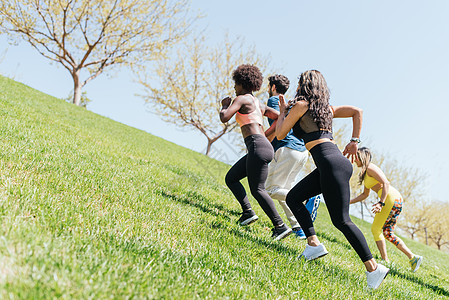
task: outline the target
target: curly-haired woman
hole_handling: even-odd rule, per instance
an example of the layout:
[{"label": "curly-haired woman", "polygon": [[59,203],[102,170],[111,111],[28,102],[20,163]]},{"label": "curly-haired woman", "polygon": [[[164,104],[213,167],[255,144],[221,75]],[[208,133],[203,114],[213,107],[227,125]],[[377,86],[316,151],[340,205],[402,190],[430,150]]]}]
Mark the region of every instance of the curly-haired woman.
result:
[{"label": "curly-haired woman", "polygon": [[398,217],[402,210],[402,196],[389,182],[382,170],[377,166],[371,162],[372,156],[370,151],[367,147],[363,147],[357,150],[356,162],[357,166],[362,169],[359,175],[359,183],[364,185],[364,192],[355,198],[350,200],[350,204],[356,203],[366,199],[369,196],[370,190],[375,191],[379,197],[379,201],[373,205],[372,212],[376,214],[372,224],[371,230],[383,260],[389,263],[386,247],[385,238],[393,244],[408,257],[412,272],[417,272],[424,257],[413,254],[403,241],[393,233]]},{"label": "curly-haired woman", "polygon": [[[307,238],[307,245],[301,256],[307,260],[312,260],[328,254],[324,246],[319,240],[316,235],[311,218],[303,202],[311,197],[322,193],[333,224],[338,229],[343,233],[366,267],[368,287],[374,289],[380,285],[390,270],[375,261],[362,233],[349,217],[350,188],[349,181],[352,174],[352,164],[345,156],[353,160],[357,151],[362,122],[362,110],[352,106],[337,106],[333,107],[329,105],[329,92],[326,81],[321,73],[315,70],[310,70],[301,74],[294,102],[289,110],[282,96],[280,100],[280,115],[277,121],[276,130],[276,137],[281,140],[292,129],[295,136],[304,140],[306,147],[310,152],[317,168],[309,174],[293,187],[287,195],[286,202],[299,222]],[[332,134],[332,118],[353,118],[353,131],[351,140],[342,154],[333,141]]]},{"label": "curly-haired woman", "polygon": [[[225,179],[227,185],[239,202],[243,211],[241,218],[239,219],[240,225],[248,225],[259,218],[252,209],[245,190],[240,181],[247,176],[251,193],[258,202],[273,224],[274,225],[272,237],[276,240],[283,239],[293,231],[285,225],[276,209],[273,201],[270,197],[265,189],[265,183],[267,176],[269,162],[273,159],[274,153],[272,146],[266,137],[263,128],[263,114],[272,119],[277,119],[279,113],[275,110],[262,105],[258,99],[254,97],[253,92],[260,89],[263,79],[261,72],[256,66],[244,64],[237,67],[233,74],[233,78],[235,85],[236,98],[232,101],[230,97],[223,98],[222,103],[222,108],[220,112],[220,120],[224,123],[228,122],[236,114],[236,120],[240,127],[248,153],[235,163],[228,172]],[[267,130],[274,131],[274,125]]]}]

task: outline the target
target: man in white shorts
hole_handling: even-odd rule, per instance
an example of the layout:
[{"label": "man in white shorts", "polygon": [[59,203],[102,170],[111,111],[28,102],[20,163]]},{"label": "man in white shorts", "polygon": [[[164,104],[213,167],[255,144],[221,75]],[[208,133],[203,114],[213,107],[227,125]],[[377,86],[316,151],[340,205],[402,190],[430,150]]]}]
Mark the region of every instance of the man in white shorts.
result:
[{"label": "man in white shorts", "polygon": [[[308,155],[303,140],[296,138],[291,132],[282,140],[277,140],[274,136],[268,136],[268,139],[272,141],[275,153],[274,159],[270,163],[268,167],[268,176],[265,185],[267,191],[272,198],[278,200],[286,215],[291,225],[292,229],[299,238],[305,238],[305,235],[295,217],[286,203],[286,196],[292,187],[297,183],[296,179],[301,169],[307,161]],[[269,82],[269,93],[270,97],[266,105],[279,111],[279,94],[285,94],[289,87],[289,82],[288,78],[282,75],[273,75],[268,78]],[[313,220],[315,220],[318,207],[321,199],[317,196],[312,198],[307,201],[306,206],[311,214]],[[271,119],[268,119],[270,125],[275,121]]]}]

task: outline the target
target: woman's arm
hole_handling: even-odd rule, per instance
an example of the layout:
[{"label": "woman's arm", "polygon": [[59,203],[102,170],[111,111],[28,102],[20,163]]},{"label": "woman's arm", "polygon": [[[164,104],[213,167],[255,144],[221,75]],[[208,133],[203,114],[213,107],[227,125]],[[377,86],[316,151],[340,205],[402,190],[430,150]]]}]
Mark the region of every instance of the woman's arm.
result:
[{"label": "woman's arm", "polygon": [[279,99],[280,114],[277,120],[276,131],[276,139],[280,140],[284,139],[288,133],[299,119],[304,115],[308,108],[307,102],[303,101],[298,101],[290,110],[290,111],[286,117],[287,111],[287,106],[284,99],[283,95],[279,95]]},{"label": "woman's arm", "polygon": [[363,193],[356,197],[350,200],[350,204],[353,204],[364,200],[369,196],[370,190],[365,187],[364,186],[364,190]]},{"label": "woman's arm", "polygon": [[[374,164],[370,163],[367,169],[367,174],[370,176],[375,178],[381,185],[382,191],[379,202],[384,203],[385,203],[389,190],[390,184],[388,180],[382,170]],[[381,212],[382,206],[380,203],[375,203],[372,210],[375,213]]]},{"label": "woman's arm", "polygon": [[264,116],[268,117],[268,118],[273,120],[277,120],[280,114],[276,109],[269,107],[265,105],[261,104],[261,108],[262,106],[264,109],[262,112]]},{"label": "woman's arm", "polygon": [[259,104],[261,105],[261,110],[263,115],[274,121],[269,128],[265,131],[265,135],[270,142],[275,138],[275,133],[276,125],[279,114],[279,112],[275,109],[263,104]]},{"label": "woman's arm", "polygon": [[220,112],[220,119],[222,123],[226,123],[227,122],[233,117],[236,112],[238,112],[242,105],[240,96],[238,96],[232,101],[230,97],[227,97],[222,100],[222,108]]},{"label": "woman's arm", "polygon": [[347,144],[343,153],[346,157],[351,158],[351,163],[355,160],[358,147],[358,143],[357,141],[360,137],[361,129],[362,125],[363,113],[362,109],[354,106],[336,106],[332,107],[334,113],[333,118],[347,118],[351,117],[353,121],[353,126],[352,137],[351,141]]},{"label": "woman's arm", "polygon": [[276,119],[269,128],[265,131],[265,135],[270,142],[272,142],[276,136],[275,133],[277,121]]}]

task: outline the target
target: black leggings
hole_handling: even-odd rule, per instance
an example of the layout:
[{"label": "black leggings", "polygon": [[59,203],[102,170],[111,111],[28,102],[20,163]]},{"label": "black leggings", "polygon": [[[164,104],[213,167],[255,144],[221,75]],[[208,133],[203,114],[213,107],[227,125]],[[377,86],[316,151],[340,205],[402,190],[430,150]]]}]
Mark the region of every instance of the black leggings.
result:
[{"label": "black leggings", "polygon": [[348,159],[344,157],[336,145],[330,142],[324,142],[313,147],[310,151],[317,168],[308,175],[292,188],[287,196],[286,201],[302,228],[307,237],[316,234],[313,225],[310,215],[303,202],[311,197],[322,193],[333,224],[338,229],[344,234],[346,238],[357,253],[363,262],[365,262],[373,258],[365,239],[361,231],[351,220],[349,214],[350,189],[349,182],[352,172],[352,166]]},{"label": "black leggings", "polygon": [[272,145],[264,135],[257,134],[251,135],[245,138],[245,142],[248,153],[233,165],[226,175],[225,180],[227,185],[241,205],[244,211],[251,210],[251,206],[244,188],[240,181],[247,176],[251,193],[271,220],[274,226],[278,226],[284,224],[276,209],[273,201],[265,189],[265,183],[268,172],[268,165],[274,156],[274,151]]}]

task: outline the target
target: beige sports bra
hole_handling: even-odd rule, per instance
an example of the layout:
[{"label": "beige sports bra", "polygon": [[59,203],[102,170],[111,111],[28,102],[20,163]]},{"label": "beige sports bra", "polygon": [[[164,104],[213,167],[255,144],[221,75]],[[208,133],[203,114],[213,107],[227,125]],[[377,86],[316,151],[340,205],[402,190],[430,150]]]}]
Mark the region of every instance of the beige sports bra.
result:
[{"label": "beige sports bra", "polygon": [[261,125],[263,125],[263,117],[260,108],[260,104],[258,99],[251,95],[253,97],[256,108],[253,112],[247,114],[243,114],[239,112],[237,112],[236,116],[236,120],[240,127],[244,126],[245,125],[253,123],[257,123]]}]

